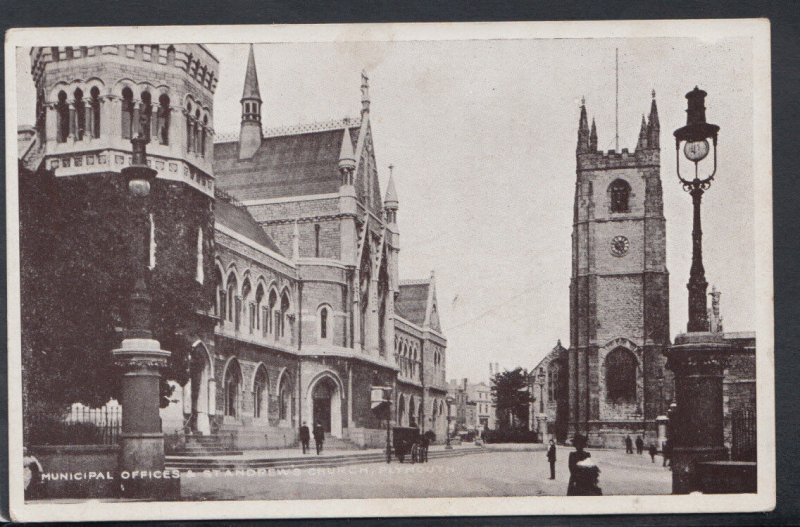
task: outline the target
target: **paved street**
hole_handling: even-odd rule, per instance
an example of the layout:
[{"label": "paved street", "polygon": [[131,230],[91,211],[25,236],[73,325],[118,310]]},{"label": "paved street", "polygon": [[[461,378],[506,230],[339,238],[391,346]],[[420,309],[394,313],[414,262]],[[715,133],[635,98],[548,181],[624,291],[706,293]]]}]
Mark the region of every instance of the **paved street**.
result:
[{"label": "paved street", "polygon": [[[229,473],[184,475],[181,482],[183,498],[191,500],[216,499],[323,499],[338,498],[514,496],[565,495],[568,478],[567,460],[569,448],[559,448],[556,481],[549,480],[549,470],[544,451],[521,451],[517,449],[489,450],[483,453],[443,459],[433,459],[427,464],[362,464],[328,468],[309,468],[268,471],[252,475],[237,475]],[[645,494],[669,494],[671,490],[671,472],[661,466],[661,458],[657,457],[654,465],[647,455],[627,455],[622,451],[593,450],[592,455],[601,469],[600,484],[605,495]]]}]

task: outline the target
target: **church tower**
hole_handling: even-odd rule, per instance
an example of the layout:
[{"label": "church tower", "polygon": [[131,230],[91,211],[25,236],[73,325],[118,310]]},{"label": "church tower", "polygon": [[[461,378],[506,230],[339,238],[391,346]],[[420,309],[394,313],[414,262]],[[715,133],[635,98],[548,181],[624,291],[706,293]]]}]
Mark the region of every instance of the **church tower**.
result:
[{"label": "church tower", "polygon": [[239,142],[239,159],[249,159],[254,155],[261,145],[262,139],[261,107],[262,103],[259,87],[257,72],[255,62],[253,45],[250,46],[242,97],[240,101],[242,115]]},{"label": "church tower", "polygon": [[568,354],[569,400],[569,432],[587,434],[591,446],[620,447],[626,435],[643,435],[646,441],[655,438],[655,418],[664,411],[665,387],[665,359],[661,353],[669,343],[668,276],[666,265],[665,223],[660,176],[659,120],[654,92],[649,117],[643,118],[636,148],[633,152],[598,151],[596,125],[589,127],[585,103],[581,105],[576,156],[577,164],[572,241],[572,271],[570,289],[570,348]]}]

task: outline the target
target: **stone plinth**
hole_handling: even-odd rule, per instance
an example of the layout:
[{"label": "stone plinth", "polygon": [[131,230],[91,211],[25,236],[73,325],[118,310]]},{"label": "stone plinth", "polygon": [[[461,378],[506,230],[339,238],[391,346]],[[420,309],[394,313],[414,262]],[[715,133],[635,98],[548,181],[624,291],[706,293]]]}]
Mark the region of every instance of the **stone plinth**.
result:
[{"label": "stone plinth", "polygon": [[669,440],[672,447],[673,494],[683,494],[701,489],[697,472],[699,463],[727,459],[727,452],[724,445],[723,396],[723,377],[730,350],[721,333],[694,332],[678,335],[674,344],[665,353],[668,359],[667,365],[674,373],[676,408],[670,420]]},{"label": "stone plinth", "polygon": [[160,370],[166,366],[170,352],[160,349],[159,341],[143,338],[133,338],[123,340],[121,348],[113,350],[114,363],[123,370],[121,390],[122,420],[119,466],[122,495],[129,498],[174,499],[179,497],[179,475],[164,471],[164,442],[159,411],[160,393]]}]

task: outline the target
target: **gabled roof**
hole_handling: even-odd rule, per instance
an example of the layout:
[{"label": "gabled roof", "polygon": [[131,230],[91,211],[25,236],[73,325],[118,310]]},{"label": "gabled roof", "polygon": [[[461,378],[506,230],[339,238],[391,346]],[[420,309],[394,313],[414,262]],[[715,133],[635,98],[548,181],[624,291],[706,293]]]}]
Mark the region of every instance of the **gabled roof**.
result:
[{"label": "gabled roof", "polygon": [[[213,166],[218,187],[222,189],[239,201],[245,201],[339,192],[341,181],[338,171],[338,165],[345,126],[335,128],[304,133],[266,137],[252,158],[239,161],[238,153],[239,141],[215,144]],[[359,136],[359,127],[349,127],[351,139]]]},{"label": "gabled roof", "polygon": [[398,315],[412,323],[425,328],[429,328],[435,331],[441,331],[438,313],[434,275],[431,272],[431,278],[424,280],[401,280],[399,286],[399,294],[396,300],[395,309]]},{"label": "gabled roof", "polygon": [[282,255],[281,251],[272,239],[261,227],[244,207],[235,205],[223,199],[218,198],[215,202],[215,222],[222,225],[263,246],[278,254]]}]

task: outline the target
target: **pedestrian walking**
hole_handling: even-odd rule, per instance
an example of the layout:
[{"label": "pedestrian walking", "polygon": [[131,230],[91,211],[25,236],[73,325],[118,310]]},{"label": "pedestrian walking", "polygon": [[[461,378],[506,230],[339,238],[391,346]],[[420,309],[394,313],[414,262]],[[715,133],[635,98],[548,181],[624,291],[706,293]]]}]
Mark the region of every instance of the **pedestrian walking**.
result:
[{"label": "pedestrian walking", "polygon": [[586,437],[577,433],[573,440],[573,444],[576,450],[569,453],[568,464],[570,473],[570,477],[568,485],[567,495],[578,496],[602,495],[602,491],[598,485],[599,475],[600,470],[591,459],[590,453],[586,452],[585,448],[587,441]]},{"label": "pedestrian walking", "polygon": [[657,449],[655,445],[656,444],[650,443],[649,448],[649,454],[651,458],[651,462],[654,463],[654,460],[657,453]]},{"label": "pedestrian walking", "polygon": [[633,452],[633,442],[629,435],[625,438],[626,453],[628,454],[632,454]]},{"label": "pedestrian walking", "polygon": [[310,437],[310,430],[305,421],[303,421],[299,431],[299,438],[301,442],[302,448],[302,453],[306,454],[309,449]]},{"label": "pedestrian walking", "polygon": [[555,480],[556,447],[555,441],[551,439],[549,442],[549,447],[547,453],[547,458],[549,463],[550,469],[550,478],[548,479]]},{"label": "pedestrian walking", "polygon": [[663,443],[662,449],[662,455],[663,459],[662,466],[667,467],[671,467],[672,443],[668,440]]},{"label": "pedestrian walking", "polygon": [[324,430],[320,421],[317,421],[316,425],[314,426],[313,435],[315,441],[316,451],[318,456],[322,452],[323,448],[324,439],[325,434]]},{"label": "pedestrian walking", "polygon": [[638,435],[635,443],[636,445],[637,454],[641,455],[643,453],[644,447],[644,443],[643,439],[641,435]]}]

